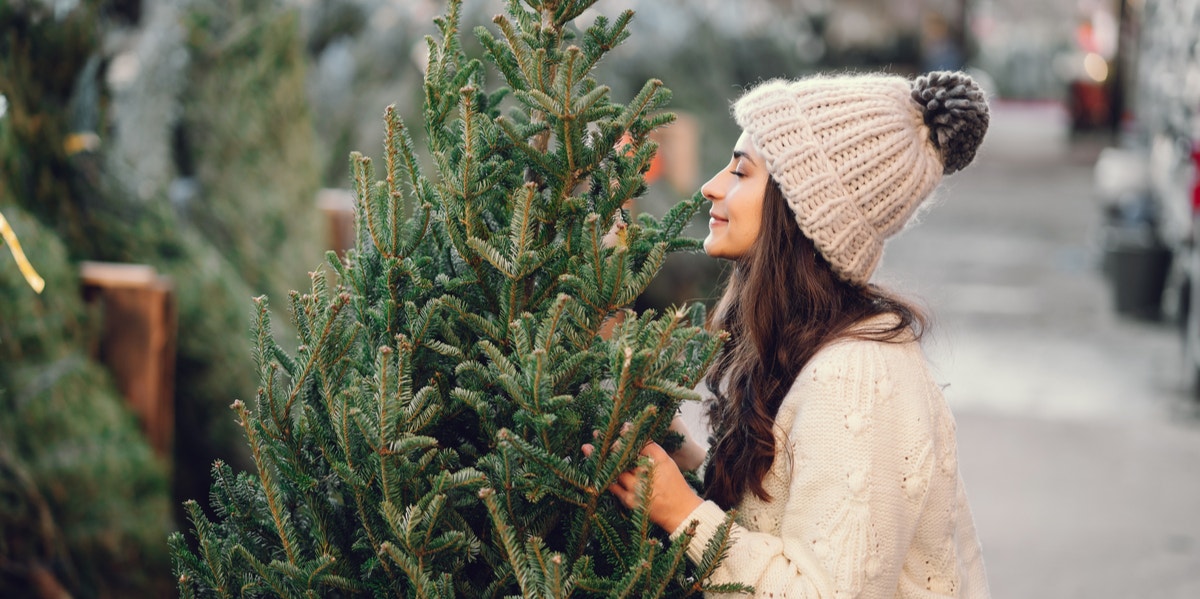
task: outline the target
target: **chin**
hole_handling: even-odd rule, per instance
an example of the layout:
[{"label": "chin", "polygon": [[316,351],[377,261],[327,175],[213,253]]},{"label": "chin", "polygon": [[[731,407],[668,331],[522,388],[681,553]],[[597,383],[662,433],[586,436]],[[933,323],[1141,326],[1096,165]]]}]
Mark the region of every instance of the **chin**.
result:
[{"label": "chin", "polygon": [[722,251],[722,249],[718,247],[710,247],[707,243],[704,247],[704,251],[707,256],[718,259],[735,260],[738,256],[730,256],[728,252]]}]

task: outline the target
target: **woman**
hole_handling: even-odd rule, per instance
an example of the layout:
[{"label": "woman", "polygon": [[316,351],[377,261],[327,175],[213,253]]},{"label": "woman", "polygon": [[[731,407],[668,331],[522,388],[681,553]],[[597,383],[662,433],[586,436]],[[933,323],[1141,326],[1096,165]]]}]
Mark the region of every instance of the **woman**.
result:
[{"label": "woman", "polygon": [[[759,597],[985,597],[989,595],[977,539],[957,467],[954,422],[918,343],[926,323],[919,310],[869,283],[886,238],[898,232],[946,174],[970,163],[988,125],[985,96],[969,76],[941,71],[912,80],[882,75],[823,77],[759,84],[734,104],[733,113],[742,130],[728,167],[702,186],[712,207],[705,253],[737,264],[709,326],[730,331],[731,339],[705,381],[714,392],[707,406],[715,440],[705,472],[704,499],[685,483],[677,464],[655,443],[642,450],[654,465],[645,484],[653,485],[649,517],[676,540],[694,521],[697,532],[687,551],[696,562],[729,510],[737,510],[730,550],[711,582],[751,584]],[[641,471],[625,472],[610,491],[631,507]]]}]

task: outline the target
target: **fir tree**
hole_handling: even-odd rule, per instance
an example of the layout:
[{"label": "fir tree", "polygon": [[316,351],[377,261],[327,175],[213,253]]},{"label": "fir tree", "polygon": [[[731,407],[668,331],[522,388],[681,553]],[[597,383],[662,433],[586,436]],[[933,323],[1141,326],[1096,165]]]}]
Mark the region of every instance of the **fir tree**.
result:
[{"label": "fir tree", "polygon": [[93,233],[103,193],[95,163],[67,148],[77,144],[81,121],[97,101],[80,90],[89,76],[94,78],[101,20],[99,7],[90,2],[61,13],[41,2],[0,2],[0,95],[6,108],[0,111],[0,209],[46,286],[35,294],[1,240],[0,257],[0,597],[157,597],[171,592],[170,561],[162,550],[162,538],[174,528],[170,512],[168,468],[152,451],[106,369],[93,357],[99,329],[95,310],[89,310],[81,296],[75,259],[106,238]]},{"label": "fir tree", "polygon": [[[188,83],[180,102],[181,120],[175,133],[182,139],[180,170],[197,183],[197,198],[181,208],[182,218],[197,228],[233,266],[250,287],[258,293],[281,293],[305,283],[305,272],[319,261],[324,244],[319,231],[320,215],[313,207],[319,184],[319,168],[313,148],[313,132],[305,86],[304,46],[299,27],[299,10],[276,0],[209,0],[188,3],[182,18],[187,27]],[[286,167],[287,177],[276,176],[280,167]]]},{"label": "fir tree", "polygon": [[0,597],[161,597],[171,592],[170,565],[162,550],[162,538],[172,530],[167,469],[153,453],[106,370],[87,353],[97,327],[80,296],[78,275],[56,233],[4,199],[9,192],[0,180],[0,206],[47,286],[41,295],[32,291],[4,246],[0,244]]},{"label": "fir tree", "polygon": [[[257,294],[291,289],[306,281],[305,272],[320,258],[322,243],[313,226],[317,166],[311,158],[311,124],[305,100],[303,57],[296,10],[276,0],[219,3],[206,0],[146,4],[146,17],[135,23],[122,16],[132,4],[116,0],[82,0],[76,3],[0,2],[0,91],[8,107],[0,125],[0,211],[15,205],[62,241],[71,264],[83,260],[150,264],[174,282],[178,311],[177,355],[174,367],[176,426],[172,468],[172,506],[207,492],[211,463],[218,458],[244,469],[252,463],[227,408],[230,397],[252,393],[257,377],[241,335],[254,322],[246,300]],[[127,50],[141,65],[134,80],[111,87],[108,68]],[[174,195],[169,184],[191,180],[194,194]],[[0,370],[23,368],[25,363],[0,363]],[[281,184],[269,183],[277,172],[289,173]],[[153,44],[132,43],[130,39],[153,40]]]},{"label": "fir tree", "polygon": [[[234,401],[257,471],[237,474],[220,462],[213,468],[215,521],[190,502],[193,539],[174,534],[170,541],[183,597],[499,597],[651,597],[697,595],[726,547],[728,523],[697,568],[683,554],[690,536],[669,544],[640,508],[628,513],[605,491],[620,472],[638,465],[638,450],[652,438],[669,443],[669,421],[719,351],[720,339],[704,331],[701,306],[638,315],[628,311],[609,339],[598,332],[642,292],[669,252],[699,247],[679,233],[703,201],[697,194],[657,220],[645,214],[632,223],[621,206],[644,191],[643,175],[655,150],[646,134],[673,118],[658,111],[670,98],[660,81],[651,80],[626,104],[615,103],[590,72],[625,37],[631,11],[576,32],[569,24],[596,0],[512,0],[491,29],[476,29],[485,59],[467,57],[459,33],[460,0],[452,0],[430,39],[423,114],[432,175],[427,175],[406,124],[389,107],[381,181],[370,159],[353,153],[351,166],[357,198],[358,240],[354,251],[312,274],[311,290],[289,296],[299,346],[294,355],[276,345],[265,298],[256,299],[255,360],[261,379],[255,402]],[[504,83],[488,89],[489,64]],[[579,451],[585,441],[597,447],[589,458]]]}]

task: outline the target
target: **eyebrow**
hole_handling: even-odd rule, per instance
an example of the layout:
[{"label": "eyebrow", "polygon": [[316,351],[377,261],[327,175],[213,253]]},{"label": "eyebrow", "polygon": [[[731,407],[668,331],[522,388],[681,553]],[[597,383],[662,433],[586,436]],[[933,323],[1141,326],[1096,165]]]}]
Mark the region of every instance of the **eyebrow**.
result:
[{"label": "eyebrow", "polygon": [[758,166],[754,159],[749,156],[746,152],[738,150],[734,150],[732,155],[735,160],[743,158],[747,160],[752,164]]}]

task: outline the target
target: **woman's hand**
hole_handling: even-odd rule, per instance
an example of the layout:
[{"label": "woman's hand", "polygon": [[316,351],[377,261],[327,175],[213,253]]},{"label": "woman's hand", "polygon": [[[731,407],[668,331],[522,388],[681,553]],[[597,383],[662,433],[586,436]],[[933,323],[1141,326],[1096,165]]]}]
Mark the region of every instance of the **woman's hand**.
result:
[{"label": "woman's hand", "polygon": [[683,436],[683,441],[678,449],[670,455],[680,469],[686,471],[695,470],[702,465],[706,457],[706,450],[695,441],[681,415],[677,412],[668,429]]},{"label": "woman's hand", "polygon": [[[649,516],[652,522],[669,532],[673,532],[703,501],[684,479],[679,467],[658,443],[650,442],[639,453],[651,462],[649,472],[642,466],[621,473],[609,489],[626,508],[633,509],[637,502],[637,486],[642,478],[650,487]],[[584,455],[590,456],[594,448],[589,443],[582,446]]]}]

